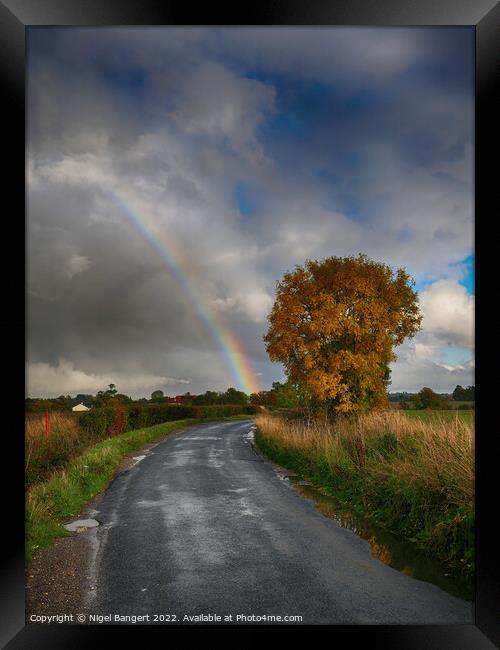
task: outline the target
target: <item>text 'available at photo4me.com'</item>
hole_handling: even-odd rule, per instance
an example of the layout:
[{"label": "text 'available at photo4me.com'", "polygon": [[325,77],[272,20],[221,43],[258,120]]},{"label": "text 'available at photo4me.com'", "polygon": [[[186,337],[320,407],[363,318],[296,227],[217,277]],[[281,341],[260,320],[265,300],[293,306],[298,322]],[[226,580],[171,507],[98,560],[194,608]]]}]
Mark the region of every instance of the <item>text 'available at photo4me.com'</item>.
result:
[{"label": "text 'available at photo4me.com'", "polygon": [[262,623],[275,622],[280,623],[303,622],[303,616],[297,615],[253,614],[249,613],[231,614],[206,613],[196,614],[143,614],[139,615],[111,613],[107,614],[65,614],[43,615],[31,614],[29,622],[36,624],[64,624],[68,623],[109,624],[127,624],[162,623],[166,624],[185,623]]}]

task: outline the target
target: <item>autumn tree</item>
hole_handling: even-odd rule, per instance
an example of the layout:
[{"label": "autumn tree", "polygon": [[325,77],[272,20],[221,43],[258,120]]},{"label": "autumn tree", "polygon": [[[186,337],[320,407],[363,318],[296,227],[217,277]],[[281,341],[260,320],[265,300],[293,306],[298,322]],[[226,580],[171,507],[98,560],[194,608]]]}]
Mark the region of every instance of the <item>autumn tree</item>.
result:
[{"label": "autumn tree", "polygon": [[396,358],[393,348],[416,334],[420,327],[421,317],[413,281],[402,267],[394,272],[388,265],[375,262],[361,254],[356,257],[332,257],[319,261],[306,261],[305,265],[285,274],[277,284],[276,298],[270,315],[268,332],[264,337],[270,360],[283,363],[289,381],[300,386],[310,401],[325,405],[339,413],[348,413],[363,407],[372,407],[386,402],[389,379],[389,363]]}]

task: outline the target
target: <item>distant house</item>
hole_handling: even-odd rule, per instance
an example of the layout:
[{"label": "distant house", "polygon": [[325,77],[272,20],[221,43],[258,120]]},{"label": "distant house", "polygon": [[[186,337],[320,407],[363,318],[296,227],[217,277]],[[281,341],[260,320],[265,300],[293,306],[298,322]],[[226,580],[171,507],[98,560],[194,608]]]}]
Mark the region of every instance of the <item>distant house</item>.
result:
[{"label": "distant house", "polygon": [[88,411],[91,409],[82,403],[78,403],[80,404],[75,405],[72,409],[73,412],[77,412]]},{"label": "distant house", "polygon": [[174,403],[179,404],[191,404],[193,399],[196,395],[191,395],[188,391],[186,394],[182,395],[178,395],[173,398]]}]

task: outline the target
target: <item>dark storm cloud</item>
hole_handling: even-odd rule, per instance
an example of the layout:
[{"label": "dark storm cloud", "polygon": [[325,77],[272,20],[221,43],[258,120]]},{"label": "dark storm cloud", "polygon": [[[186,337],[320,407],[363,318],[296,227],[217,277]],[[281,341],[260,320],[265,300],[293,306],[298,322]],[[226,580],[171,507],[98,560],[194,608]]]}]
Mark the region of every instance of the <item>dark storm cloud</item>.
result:
[{"label": "dark storm cloud", "polygon": [[[89,222],[87,218],[94,208],[94,201],[82,190],[74,193],[63,189],[59,195],[53,188],[47,204],[35,190],[31,197],[29,241],[30,313],[30,358],[34,361],[44,360],[55,348],[63,358],[80,359],[92,354],[92,366],[99,371],[111,362],[114,367],[120,368],[140,349],[139,358],[152,347],[149,362],[158,363],[163,353],[174,345],[188,345],[200,335],[191,309],[145,242],[129,229],[127,224],[103,221]],[[134,340],[134,348],[127,348],[130,339]],[[60,208],[56,211],[53,207],[54,203]],[[100,358],[102,349],[106,353]]]}]

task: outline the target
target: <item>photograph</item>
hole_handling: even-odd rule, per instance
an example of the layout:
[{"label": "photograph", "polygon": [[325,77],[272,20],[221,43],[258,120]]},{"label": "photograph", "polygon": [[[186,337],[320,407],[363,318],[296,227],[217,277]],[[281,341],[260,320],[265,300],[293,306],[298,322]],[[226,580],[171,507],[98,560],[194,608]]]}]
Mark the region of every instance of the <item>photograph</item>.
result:
[{"label": "photograph", "polygon": [[27,626],[204,625],[474,625],[475,621],[475,36],[475,26],[270,26],[73,26],[31,25],[26,28],[26,209],[25,577]]}]

